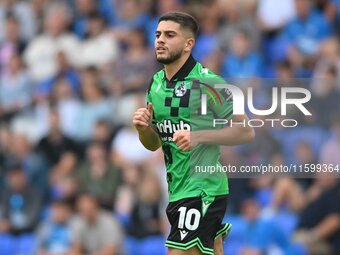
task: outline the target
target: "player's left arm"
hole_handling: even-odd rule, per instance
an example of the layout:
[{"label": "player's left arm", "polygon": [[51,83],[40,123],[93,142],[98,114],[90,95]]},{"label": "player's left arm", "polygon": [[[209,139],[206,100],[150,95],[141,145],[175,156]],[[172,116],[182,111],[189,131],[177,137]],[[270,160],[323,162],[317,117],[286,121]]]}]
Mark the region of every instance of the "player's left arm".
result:
[{"label": "player's left arm", "polygon": [[[180,130],[176,132],[173,137],[173,140],[181,150],[189,150],[199,144],[210,144],[231,146],[250,143],[255,139],[255,133],[253,127],[248,125],[248,118],[246,114],[240,115],[233,115],[233,96],[231,91],[227,87],[223,89],[213,90],[214,94],[219,96],[218,98],[220,103],[216,103],[210,96],[207,103],[209,111],[217,118],[228,121],[228,123],[234,123],[226,128],[218,129],[191,131]],[[210,75],[211,78],[201,81],[202,85],[223,84],[228,84],[225,80],[218,76]]]},{"label": "player's left arm", "polygon": [[254,140],[255,136],[255,132],[252,126],[247,125],[248,121],[247,115],[236,115],[231,119],[233,123],[240,123],[229,127],[217,130],[205,130],[193,132],[191,134],[191,142],[193,147],[200,143],[207,144],[216,144],[228,146],[232,146],[237,145],[250,143]]},{"label": "player's left arm", "polygon": [[[220,145],[231,146],[250,143],[254,140],[255,136],[255,132],[253,128],[247,125],[248,121],[247,115],[235,115],[232,119],[232,123],[242,123],[239,125],[235,125],[225,128],[217,130],[203,130],[190,132],[185,130],[180,130],[175,133],[173,141],[176,143],[179,148],[184,151],[189,150],[199,144],[215,144]],[[245,123],[245,125],[242,124]]]}]

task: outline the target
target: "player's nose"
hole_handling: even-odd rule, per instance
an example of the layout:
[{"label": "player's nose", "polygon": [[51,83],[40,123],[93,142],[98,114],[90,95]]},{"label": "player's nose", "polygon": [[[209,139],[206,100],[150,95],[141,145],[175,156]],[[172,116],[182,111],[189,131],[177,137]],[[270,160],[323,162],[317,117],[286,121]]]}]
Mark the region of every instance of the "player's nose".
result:
[{"label": "player's nose", "polygon": [[165,38],[162,34],[160,35],[156,38],[156,46],[160,46],[164,45],[165,41]]}]

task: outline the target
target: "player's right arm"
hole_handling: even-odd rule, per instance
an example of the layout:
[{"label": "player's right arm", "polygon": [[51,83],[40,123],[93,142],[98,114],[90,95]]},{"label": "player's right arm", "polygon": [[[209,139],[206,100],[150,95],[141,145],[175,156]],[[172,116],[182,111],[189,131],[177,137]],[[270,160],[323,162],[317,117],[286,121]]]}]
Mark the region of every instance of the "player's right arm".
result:
[{"label": "player's right arm", "polygon": [[133,124],[138,132],[139,134],[139,138],[141,142],[144,146],[146,148],[149,150],[154,151],[158,149],[161,145],[161,141],[160,140],[157,132],[154,127],[151,126],[151,124],[153,116],[153,107],[151,103],[149,103],[147,107],[148,108],[140,108],[134,113],[133,120]]}]

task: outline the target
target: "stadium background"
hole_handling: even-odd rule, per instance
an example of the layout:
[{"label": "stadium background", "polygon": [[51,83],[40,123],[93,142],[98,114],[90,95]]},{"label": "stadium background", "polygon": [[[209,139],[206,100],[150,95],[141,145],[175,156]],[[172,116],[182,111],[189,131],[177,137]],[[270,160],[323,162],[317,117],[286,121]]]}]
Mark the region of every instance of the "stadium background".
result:
[{"label": "stadium background", "polygon": [[[195,1],[185,0],[76,0],[72,1],[34,0],[29,1],[1,0],[0,5],[0,69],[1,73],[0,94],[0,254],[69,254],[74,239],[84,247],[96,248],[111,244],[118,248],[115,254],[146,255],[165,254],[163,242],[168,229],[164,213],[167,195],[162,152],[147,152],[140,144],[136,133],[131,126],[131,116],[136,108],[144,105],[145,92],[152,75],[160,67],[155,61],[153,49],[154,33],[159,15],[167,11],[182,10],[194,14],[200,24],[200,31],[193,54],[198,61],[225,77],[245,79],[256,77],[272,78],[284,83],[296,78],[305,78],[304,86],[312,91],[313,97],[309,106],[313,113],[312,117],[301,119],[298,127],[287,130],[278,128],[257,128],[257,137],[252,145],[223,149],[224,164],[251,165],[263,163],[280,164],[340,163],[340,53],[339,49],[340,1],[314,0],[238,0]],[[225,244],[225,254],[308,254],[307,247],[311,254],[340,254],[339,215],[339,182],[337,178],[297,179],[264,177],[253,179],[230,179],[231,192],[226,220],[235,226]],[[105,224],[98,224],[96,232],[81,220],[97,210],[95,201],[109,214],[99,214]],[[256,92],[263,106],[270,98],[265,94],[269,87],[258,82]],[[93,235],[90,241],[83,237],[82,230]],[[78,212],[79,193],[83,199]]]}]

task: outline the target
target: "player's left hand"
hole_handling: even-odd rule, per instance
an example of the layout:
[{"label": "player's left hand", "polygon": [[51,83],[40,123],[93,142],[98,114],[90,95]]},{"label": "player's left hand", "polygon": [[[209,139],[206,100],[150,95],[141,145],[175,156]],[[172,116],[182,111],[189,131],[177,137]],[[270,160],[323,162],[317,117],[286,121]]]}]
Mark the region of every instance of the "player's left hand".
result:
[{"label": "player's left hand", "polygon": [[179,149],[180,149],[183,151],[187,151],[191,149],[197,145],[198,143],[198,142],[195,136],[195,134],[196,133],[185,130],[177,130],[173,135],[173,141],[175,142]]}]

